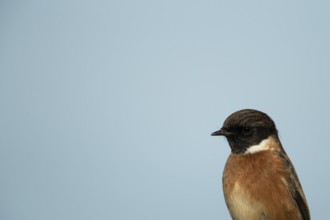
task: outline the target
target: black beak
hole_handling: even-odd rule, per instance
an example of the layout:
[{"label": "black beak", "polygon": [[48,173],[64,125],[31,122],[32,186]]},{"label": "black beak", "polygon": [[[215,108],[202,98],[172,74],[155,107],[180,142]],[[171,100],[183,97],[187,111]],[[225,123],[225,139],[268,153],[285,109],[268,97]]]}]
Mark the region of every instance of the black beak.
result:
[{"label": "black beak", "polygon": [[231,133],[223,129],[219,129],[221,130],[216,131],[211,134],[211,136],[227,136],[231,134]]}]

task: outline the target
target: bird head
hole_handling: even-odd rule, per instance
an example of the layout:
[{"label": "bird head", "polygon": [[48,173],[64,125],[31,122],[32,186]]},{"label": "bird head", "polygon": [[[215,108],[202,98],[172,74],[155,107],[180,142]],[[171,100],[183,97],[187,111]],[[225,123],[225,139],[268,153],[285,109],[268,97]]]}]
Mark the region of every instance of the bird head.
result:
[{"label": "bird head", "polygon": [[264,140],[273,135],[278,137],[278,133],[275,124],[271,118],[266,114],[260,111],[255,110],[251,109],[243,109],[232,114],[225,120],[221,129],[212,133],[211,136],[224,136],[226,137],[231,148],[232,153],[237,154],[245,153],[250,147],[260,144]]}]

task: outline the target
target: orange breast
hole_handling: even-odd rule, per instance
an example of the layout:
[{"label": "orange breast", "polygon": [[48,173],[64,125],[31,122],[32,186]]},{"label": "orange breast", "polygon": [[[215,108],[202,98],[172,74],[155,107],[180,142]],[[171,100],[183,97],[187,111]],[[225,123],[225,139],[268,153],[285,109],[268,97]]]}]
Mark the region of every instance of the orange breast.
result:
[{"label": "orange breast", "polygon": [[290,220],[301,219],[300,213],[288,189],[287,176],[290,170],[282,160],[271,149],[253,154],[246,155],[242,154],[237,155],[233,154],[228,158],[223,175],[223,187],[226,203],[233,219],[242,219],[246,220],[251,219],[275,219],[279,220],[290,219]]}]

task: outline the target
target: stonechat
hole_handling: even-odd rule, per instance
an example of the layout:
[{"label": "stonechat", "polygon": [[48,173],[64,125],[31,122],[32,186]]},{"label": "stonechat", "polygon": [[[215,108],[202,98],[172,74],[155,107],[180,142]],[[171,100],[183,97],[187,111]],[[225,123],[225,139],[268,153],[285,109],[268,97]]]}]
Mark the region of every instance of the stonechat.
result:
[{"label": "stonechat", "polygon": [[226,163],[222,177],[224,195],[227,207],[233,220],[256,220],[260,219],[279,220],[310,220],[310,214],[306,199],[297,175],[295,170],[280,141],[275,123],[267,114],[253,109],[245,109],[233,113],[225,120],[221,129],[211,134],[213,136],[225,136],[231,148],[231,153]]}]

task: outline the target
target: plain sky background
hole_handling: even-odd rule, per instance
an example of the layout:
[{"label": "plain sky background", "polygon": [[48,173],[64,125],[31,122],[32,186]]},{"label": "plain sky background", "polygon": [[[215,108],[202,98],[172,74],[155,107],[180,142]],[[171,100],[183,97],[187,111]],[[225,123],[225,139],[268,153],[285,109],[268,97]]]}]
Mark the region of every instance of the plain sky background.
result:
[{"label": "plain sky background", "polygon": [[329,143],[330,119],[330,1],[185,1],[181,0],[157,1],[63,1],[9,1],[1,0],[0,8],[0,220],[87,220],[91,219],[146,220],[207,220],[230,219],[222,194],[221,175],[230,150],[224,138],[211,137],[210,133],[220,128],[225,118],[234,111],[245,108],[254,108],[268,113],[277,124],[282,142],[296,169],[308,200],[313,219],[325,219],[329,217],[330,177]]}]

